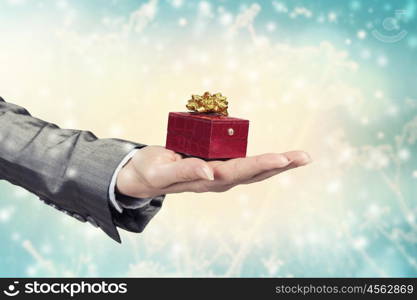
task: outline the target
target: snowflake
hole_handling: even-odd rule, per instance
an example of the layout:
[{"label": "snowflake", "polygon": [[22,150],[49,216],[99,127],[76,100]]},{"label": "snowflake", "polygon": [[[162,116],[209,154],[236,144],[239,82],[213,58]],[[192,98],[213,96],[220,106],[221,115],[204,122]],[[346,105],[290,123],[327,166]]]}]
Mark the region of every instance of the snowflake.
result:
[{"label": "snowflake", "polygon": [[210,3],[206,1],[201,1],[199,4],[199,12],[204,16],[212,16],[212,8]]},{"label": "snowflake", "polygon": [[184,2],[184,0],[171,0],[170,2],[173,7],[178,8],[182,6]]},{"label": "snowflake", "polygon": [[409,150],[407,149],[400,149],[398,153],[398,158],[403,161],[405,161],[409,159],[411,155]]},{"label": "snowflake", "polygon": [[354,240],[352,246],[357,250],[362,250],[367,247],[368,243],[368,240],[364,237],[359,237]]},{"label": "snowflake", "polygon": [[182,19],[181,17],[178,21],[179,26],[183,27],[187,25],[188,23],[187,19],[182,17]]},{"label": "snowflake", "polygon": [[365,39],[367,35],[366,31],[362,30],[361,30],[357,32],[357,37],[362,40]]},{"label": "snowflake", "polygon": [[328,14],[328,18],[329,22],[336,22],[337,20],[337,14],[333,12],[331,12]]},{"label": "snowflake", "polygon": [[66,172],[66,173],[69,178],[73,178],[77,176],[78,175],[78,171],[74,168],[68,168]]},{"label": "snowflake", "polygon": [[384,67],[388,64],[388,60],[386,56],[381,55],[381,57],[380,55],[377,59],[377,63],[380,67]]},{"label": "snowflake", "polygon": [[233,16],[229,13],[224,13],[220,16],[220,20],[219,20],[222,25],[226,26],[231,24],[233,20]]},{"label": "snowflake", "polygon": [[268,22],[266,26],[266,29],[270,32],[271,32],[275,31],[276,27],[276,23],[274,22]]},{"label": "snowflake", "polygon": [[8,207],[6,208],[0,209],[0,222],[2,222],[4,223],[9,221],[14,212],[14,208],[12,207]]}]

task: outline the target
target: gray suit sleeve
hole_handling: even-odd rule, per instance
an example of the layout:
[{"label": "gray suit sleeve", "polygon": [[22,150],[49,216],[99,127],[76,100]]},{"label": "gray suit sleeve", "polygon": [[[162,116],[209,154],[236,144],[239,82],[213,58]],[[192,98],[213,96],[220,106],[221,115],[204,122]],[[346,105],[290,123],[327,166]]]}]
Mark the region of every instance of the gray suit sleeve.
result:
[{"label": "gray suit sleeve", "polygon": [[119,195],[117,199],[121,201],[134,201],[140,204],[134,209],[125,208],[121,214],[110,205],[108,191],[112,176],[119,163],[132,149],[146,146],[118,139],[98,139],[92,132],[67,129],[62,129],[55,125],[33,117],[22,107],[6,102],[0,97],[0,178],[22,187],[35,194],[46,203],[83,222],[87,221],[94,225],[99,227],[115,241],[121,242],[116,226],[134,232],[142,232],[146,225],[162,206],[164,195],[150,199],[135,199]]}]

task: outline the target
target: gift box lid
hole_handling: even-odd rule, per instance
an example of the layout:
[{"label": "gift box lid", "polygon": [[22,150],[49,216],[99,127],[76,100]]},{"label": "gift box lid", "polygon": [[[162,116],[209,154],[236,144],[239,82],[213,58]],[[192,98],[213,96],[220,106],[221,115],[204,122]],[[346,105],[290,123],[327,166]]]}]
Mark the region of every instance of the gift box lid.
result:
[{"label": "gift box lid", "polygon": [[224,122],[228,123],[233,122],[241,122],[245,123],[250,121],[249,120],[233,117],[216,114],[197,113],[195,112],[170,112],[169,115],[179,117],[196,119],[200,121],[211,122]]},{"label": "gift box lid", "polygon": [[200,140],[209,139],[219,139],[223,138],[230,139],[246,139],[248,134],[249,120],[231,117],[215,114],[210,114],[183,112],[170,112],[169,115],[168,129],[168,134],[172,133]]}]

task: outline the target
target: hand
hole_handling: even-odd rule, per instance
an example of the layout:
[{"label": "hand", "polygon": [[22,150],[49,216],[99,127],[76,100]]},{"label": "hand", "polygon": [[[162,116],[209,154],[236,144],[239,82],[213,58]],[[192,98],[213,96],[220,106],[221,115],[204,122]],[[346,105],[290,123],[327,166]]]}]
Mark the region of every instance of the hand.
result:
[{"label": "hand", "polygon": [[307,153],[300,151],[287,152],[282,154],[270,153],[251,157],[231,159],[226,161],[206,161],[196,158],[184,158],[179,154],[160,146],[148,146],[138,150],[130,161],[119,172],[116,184],[118,192],[131,197],[148,198],[164,194],[187,192],[224,192],[237,185],[258,182],[290,169],[308,164],[311,160]]}]

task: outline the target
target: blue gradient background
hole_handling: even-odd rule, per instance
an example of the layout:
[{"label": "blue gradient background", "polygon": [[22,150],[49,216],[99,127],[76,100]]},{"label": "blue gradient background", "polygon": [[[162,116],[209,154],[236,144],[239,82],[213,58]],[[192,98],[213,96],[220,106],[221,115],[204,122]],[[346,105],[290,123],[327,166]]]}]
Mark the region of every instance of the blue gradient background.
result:
[{"label": "blue gradient background", "polygon": [[[141,235],[121,231],[123,244],[118,245],[99,231],[43,205],[33,194],[4,182],[0,182],[0,276],[256,276],[417,276],[417,270],[417,66],[417,2],[413,0],[384,1],[372,0],[330,1],[187,1],[171,0],[149,1],[54,1],[0,0],[0,95],[8,101],[25,106],[34,115],[65,127],[91,130],[101,137],[118,137],[150,144],[164,144],[167,112],[182,110],[190,94],[218,90],[229,97],[232,115],[251,119],[249,154],[300,148],[310,152],[314,160],[312,165],[255,185],[240,187],[224,194],[204,195],[168,195],[163,208]],[[375,37],[375,31],[388,37],[405,36],[394,42]]]}]

